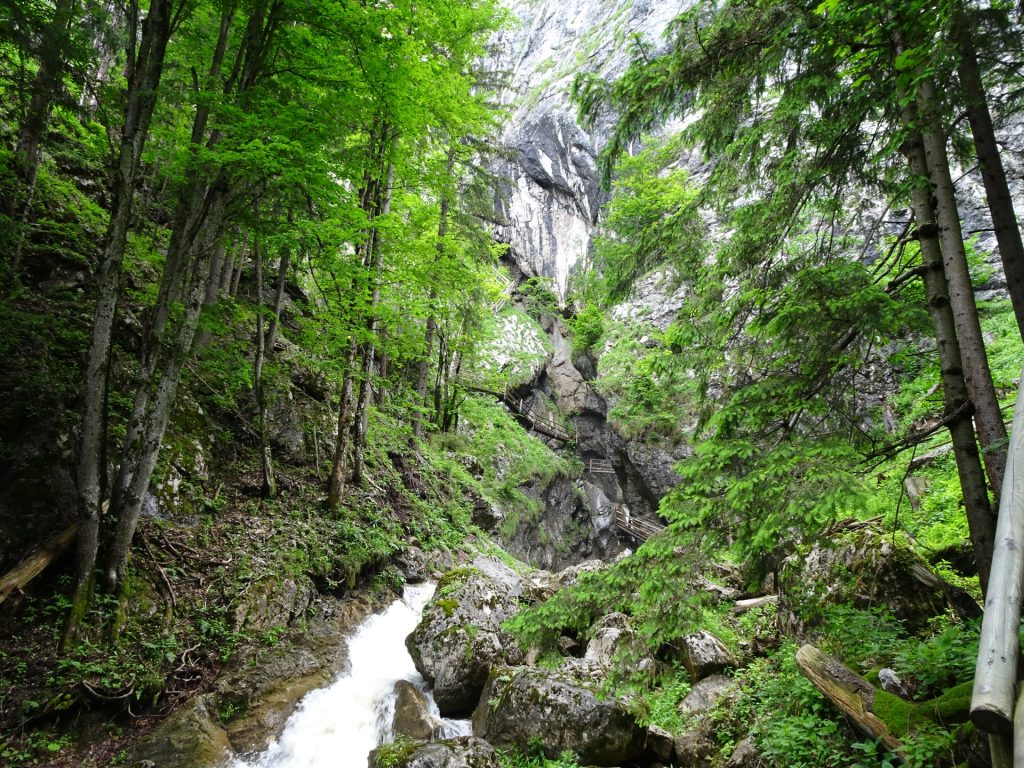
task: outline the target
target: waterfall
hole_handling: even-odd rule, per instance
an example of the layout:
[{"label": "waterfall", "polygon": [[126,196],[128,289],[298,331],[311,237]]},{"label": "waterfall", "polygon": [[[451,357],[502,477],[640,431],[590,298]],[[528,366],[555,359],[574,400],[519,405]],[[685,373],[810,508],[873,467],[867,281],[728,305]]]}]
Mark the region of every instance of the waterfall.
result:
[{"label": "waterfall", "polygon": [[[402,599],[394,601],[387,609],[366,619],[349,640],[349,671],[341,675],[330,686],[308,693],[288,721],[280,737],[261,754],[232,760],[227,768],[365,768],[369,751],[392,738],[391,725],[395,706],[394,685],[399,680],[407,680],[426,692],[426,683],[416,670],[404,642],[418,622],[423,609],[434,592],[434,584],[406,586]],[[469,734],[469,721],[444,721],[441,737]],[[434,714],[438,714],[433,698],[427,693],[428,701]]]}]

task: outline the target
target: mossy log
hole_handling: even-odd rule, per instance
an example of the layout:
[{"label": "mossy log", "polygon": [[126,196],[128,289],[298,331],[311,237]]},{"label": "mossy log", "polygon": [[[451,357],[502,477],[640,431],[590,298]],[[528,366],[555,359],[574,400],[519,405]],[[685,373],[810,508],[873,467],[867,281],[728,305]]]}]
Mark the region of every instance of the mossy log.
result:
[{"label": "mossy log", "polygon": [[796,660],[801,672],[863,732],[870,738],[881,741],[887,749],[899,753],[902,746],[901,742],[891,731],[889,727],[874,711],[876,690],[870,683],[836,660],[828,656],[812,645],[806,644],[797,651]]},{"label": "mossy log", "polygon": [[12,594],[23,589],[27,584],[44,570],[68,548],[77,536],[79,524],[76,522],[46,542],[26,557],[16,566],[0,578],[0,605]]}]

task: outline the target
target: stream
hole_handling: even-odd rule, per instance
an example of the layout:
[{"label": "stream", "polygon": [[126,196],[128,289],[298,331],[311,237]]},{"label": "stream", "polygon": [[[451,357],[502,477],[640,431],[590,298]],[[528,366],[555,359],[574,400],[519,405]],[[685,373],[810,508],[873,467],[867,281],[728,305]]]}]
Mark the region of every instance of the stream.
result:
[{"label": "stream", "polygon": [[[226,768],[365,768],[369,752],[381,744],[392,740],[391,725],[395,705],[394,684],[401,679],[409,681],[425,692],[433,714],[439,718],[436,705],[405,646],[405,640],[419,622],[422,611],[436,588],[432,583],[405,587],[402,599],[395,601],[383,611],[364,620],[349,640],[349,670],[338,677],[330,686],[309,692],[289,719],[280,737],[261,754],[232,760]],[[470,734],[470,721],[443,721],[443,738]]]}]

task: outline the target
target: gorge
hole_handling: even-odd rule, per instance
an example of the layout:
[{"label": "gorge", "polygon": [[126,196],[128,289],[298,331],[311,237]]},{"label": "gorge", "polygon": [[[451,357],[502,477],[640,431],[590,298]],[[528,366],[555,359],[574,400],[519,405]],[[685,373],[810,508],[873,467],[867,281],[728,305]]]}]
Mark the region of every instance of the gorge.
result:
[{"label": "gorge", "polygon": [[1024,188],[1020,111],[1021,6],[1001,3],[679,2],[590,0],[406,1],[14,0],[0,25],[0,765],[164,768],[582,768],[1003,767],[1013,746],[970,712],[999,498],[1015,498],[1007,425],[1021,375],[1024,284],[1014,260]]}]

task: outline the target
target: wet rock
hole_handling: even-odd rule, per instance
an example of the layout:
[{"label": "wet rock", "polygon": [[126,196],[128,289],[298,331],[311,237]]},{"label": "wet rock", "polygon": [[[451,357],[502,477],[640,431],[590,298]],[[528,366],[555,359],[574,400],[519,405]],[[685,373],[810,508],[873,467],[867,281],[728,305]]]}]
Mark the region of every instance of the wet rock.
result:
[{"label": "wet rock", "polygon": [[499,748],[515,747],[525,751],[533,744],[541,744],[545,755],[553,759],[568,749],[575,752],[583,764],[614,766],[638,757],[644,750],[646,732],[621,700],[599,696],[600,683],[582,680],[572,666],[562,670],[550,670],[532,667],[499,667],[492,670],[473,716],[473,732]]},{"label": "wet rock", "polygon": [[711,633],[705,630],[700,631],[686,636],[682,639],[679,650],[681,658],[694,683],[711,675],[737,666],[737,661],[723,643]]},{"label": "wet rock", "polygon": [[379,599],[323,600],[302,632],[290,632],[281,637],[276,645],[270,648],[261,643],[240,649],[235,664],[218,681],[214,689],[215,709],[227,719],[226,729],[232,745],[239,753],[259,751],[280,735],[288,718],[306,693],[329,684],[336,674],[348,666],[346,635],[371,613],[383,606]]},{"label": "wet rock", "polygon": [[819,542],[808,551],[792,555],[783,562],[779,577],[780,584],[779,623],[784,632],[802,638],[812,633],[829,605],[850,604],[859,609],[886,608],[912,632],[923,629],[931,617],[942,614],[952,603],[961,611],[971,611],[970,601],[962,601],[962,596],[933,573],[915,552],[873,528],[864,528]]},{"label": "wet rock", "polygon": [[418,670],[432,684],[434,697],[443,715],[456,715],[470,711],[476,704],[491,667],[498,664],[517,663],[523,659],[517,644],[499,626],[517,612],[523,587],[521,577],[502,563],[486,558],[476,558],[470,567],[453,570],[442,578],[432,599],[425,609],[422,620],[405,642]]},{"label": "wet rock", "polygon": [[392,726],[392,731],[395,736],[402,736],[415,740],[427,741],[438,733],[440,722],[431,714],[429,705],[425,695],[413,684],[405,680],[400,680],[394,685],[395,701],[395,708]]},{"label": "wet rock", "polygon": [[718,701],[736,689],[736,685],[733,680],[723,675],[717,674],[712,674],[694,684],[687,696],[680,703],[678,708],[681,713],[689,713],[706,711],[716,705]]},{"label": "wet rock", "polygon": [[410,547],[394,555],[394,564],[402,574],[408,584],[418,584],[427,580],[430,575],[430,570],[426,554],[417,547]]},{"label": "wet rock", "polygon": [[211,768],[222,765],[233,753],[227,734],[211,710],[212,696],[196,696],[170,716],[139,742],[129,751],[125,765],[151,764],[160,768]]},{"label": "wet rock", "polygon": [[461,737],[463,738],[445,740],[423,745],[391,746],[381,747],[371,752],[368,763],[369,768],[376,768],[385,764],[391,768],[495,768],[499,765],[498,756],[493,747],[483,740],[475,737]]}]

